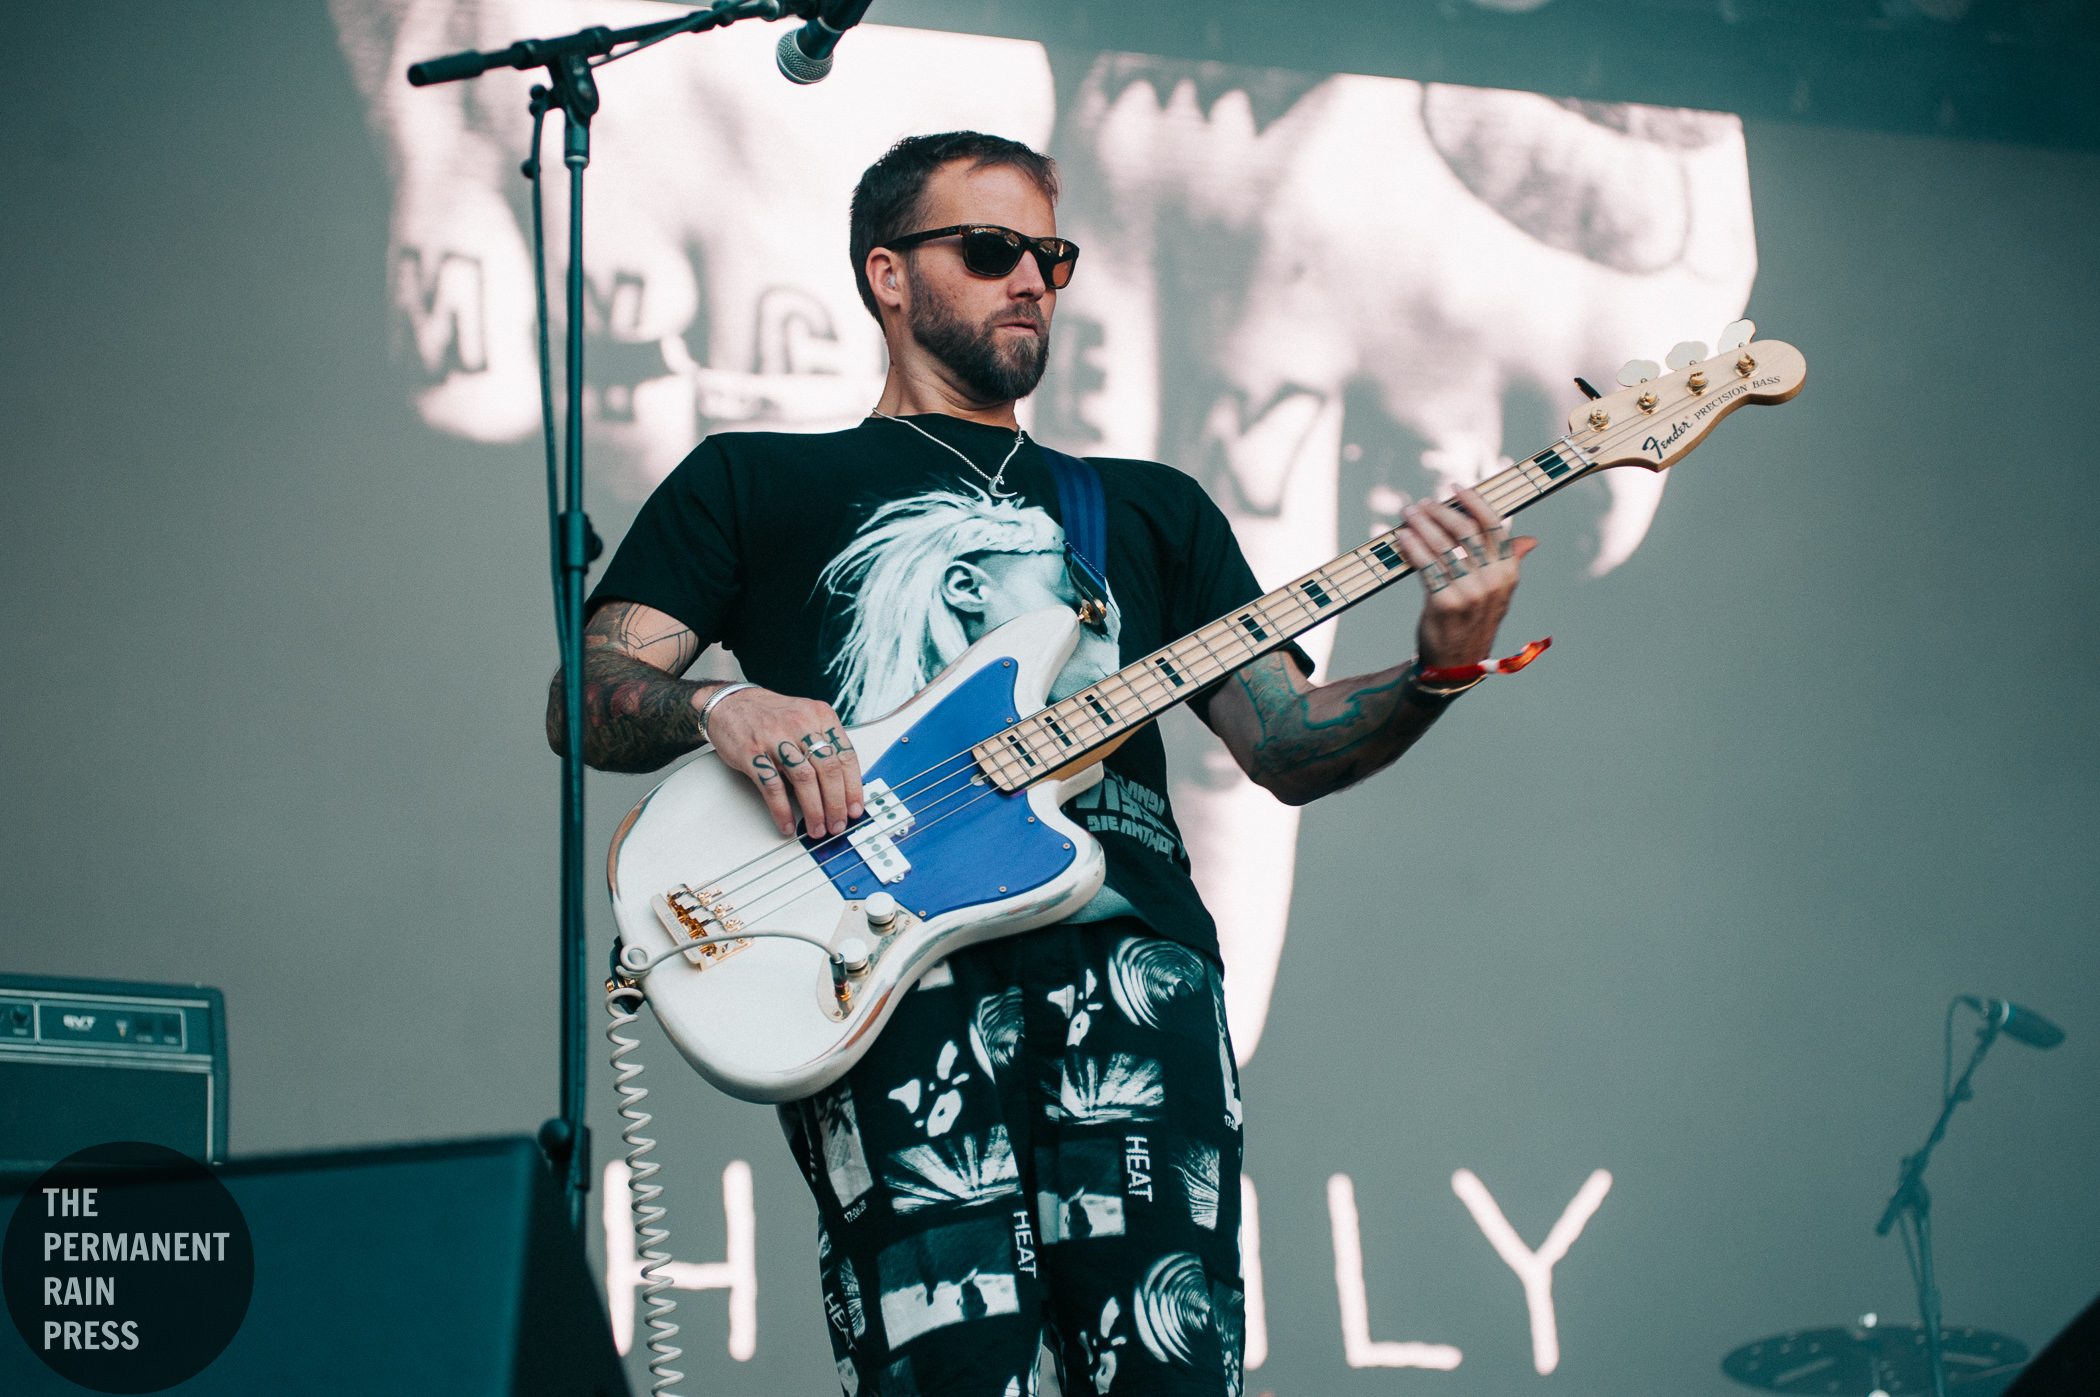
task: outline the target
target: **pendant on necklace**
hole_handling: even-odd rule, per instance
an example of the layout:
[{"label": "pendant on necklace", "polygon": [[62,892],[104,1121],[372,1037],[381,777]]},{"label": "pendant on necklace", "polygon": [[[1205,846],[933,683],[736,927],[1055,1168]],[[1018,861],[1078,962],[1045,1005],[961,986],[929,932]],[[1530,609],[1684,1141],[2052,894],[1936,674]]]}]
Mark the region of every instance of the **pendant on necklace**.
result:
[{"label": "pendant on necklace", "polygon": [[1017,426],[1013,445],[995,473],[987,473],[958,448],[940,439],[907,419],[894,417],[877,409],[870,410],[872,416],[907,426],[931,442],[948,450],[986,482],[986,488],[994,500],[1011,500],[1019,497],[1019,492],[1000,489],[1004,472],[1025,439],[1023,431]]}]

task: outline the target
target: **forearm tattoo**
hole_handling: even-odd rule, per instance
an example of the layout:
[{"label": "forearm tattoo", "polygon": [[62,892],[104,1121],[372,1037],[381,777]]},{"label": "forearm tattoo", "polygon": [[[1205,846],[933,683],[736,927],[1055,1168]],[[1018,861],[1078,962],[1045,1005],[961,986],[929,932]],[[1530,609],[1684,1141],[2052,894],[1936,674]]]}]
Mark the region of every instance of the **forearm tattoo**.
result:
[{"label": "forearm tattoo", "polygon": [[1384,768],[1405,752],[1434,718],[1405,703],[1406,666],[1299,693],[1281,657],[1270,656],[1239,670],[1235,677],[1255,712],[1259,733],[1252,747],[1252,776],[1287,799],[1306,801],[1346,788]]},{"label": "forearm tattoo", "polygon": [[[636,606],[615,602],[597,611],[586,625],[582,679],[586,761],[600,770],[635,773],[653,771],[699,745],[699,722],[693,696],[716,685],[686,682],[636,654],[646,654],[682,671],[698,653],[698,640],[689,629],[675,624],[648,635],[641,635]],[[563,675],[558,673],[550,687],[546,723],[549,744],[559,754],[565,747]]]}]

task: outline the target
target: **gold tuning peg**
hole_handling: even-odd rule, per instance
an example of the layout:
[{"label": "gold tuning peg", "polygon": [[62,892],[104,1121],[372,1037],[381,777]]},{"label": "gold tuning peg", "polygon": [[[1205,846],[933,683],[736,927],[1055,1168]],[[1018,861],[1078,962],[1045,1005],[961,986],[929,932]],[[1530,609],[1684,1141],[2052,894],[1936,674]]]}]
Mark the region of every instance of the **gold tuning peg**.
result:
[{"label": "gold tuning peg", "polygon": [[1746,319],[1738,319],[1727,326],[1721,331],[1716,344],[1715,353],[1721,353],[1747,345],[1754,337],[1756,327],[1753,322]]},{"label": "gold tuning peg", "polygon": [[1618,372],[1617,380],[1622,386],[1632,387],[1659,377],[1661,373],[1660,367],[1653,361],[1636,359],[1627,361]]},{"label": "gold tuning peg", "polygon": [[1671,370],[1680,370],[1691,366],[1707,357],[1707,348],[1702,342],[1688,341],[1675,345],[1666,357],[1665,363]]}]

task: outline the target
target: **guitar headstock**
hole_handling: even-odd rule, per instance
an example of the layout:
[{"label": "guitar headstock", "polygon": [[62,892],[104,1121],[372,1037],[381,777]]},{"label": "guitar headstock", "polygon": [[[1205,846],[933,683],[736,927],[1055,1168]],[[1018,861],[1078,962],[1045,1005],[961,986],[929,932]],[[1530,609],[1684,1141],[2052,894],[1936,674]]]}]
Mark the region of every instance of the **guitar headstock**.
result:
[{"label": "guitar headstock", "polygon": [[1596,468],[1636,465],[1660,472],[1696,447],[1722,418],[1744,405],[1787,402],[1805,386],[1806,359],[1793,346],[1773,339],[1740,343],[1707,357],[1701,344],[1680,345],[1670,354],[1671,371],[1663,372],[1646,360],[1630,363],[1620,376],[1629,386],[1577,408],[1568,418],[1570,440],[1595,461]]}]

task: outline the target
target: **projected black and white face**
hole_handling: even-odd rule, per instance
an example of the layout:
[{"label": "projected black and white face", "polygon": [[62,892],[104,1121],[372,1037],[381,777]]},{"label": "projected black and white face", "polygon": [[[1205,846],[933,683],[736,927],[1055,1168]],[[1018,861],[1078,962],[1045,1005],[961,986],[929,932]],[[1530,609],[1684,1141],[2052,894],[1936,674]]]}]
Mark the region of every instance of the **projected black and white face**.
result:
[{"label": "projected black and white face", "polygon": [[[1033,43],[862,25],[828,81],[801,89],[779,80],[769,50],[779,31],[756,24],[650,50],[605,72],[587,197],[591,437],[599,482],[638,498],[713,429],[832,430],[856,423],[877,399],[885,365],[879,331],[859,301],[845,249],[848,195],[862,170],[902,135],[973,127],[1050,149],[1065,173],[1060,231],[1086,249],[1077,276],[1059,298],[1049,371],[1022,418],[1047,444],[1086,454],[1165,460],[1201,478],[1230,517],[1258,576],[1271,586],[1327,560],[1418,498],[1476,481],[1561,432],[1577,375],[1609,378],[1620,362],[1712,335],[1744,309],[1756,263],[1743,137],[1736,118],[1357,76],[1317,76],[1103,53],[1074,75],[1061,111],[1046,52]],[[398,75],[413,60],[532,35],[660,18],[658,6],[609,0],[331,0],[395,182],[387,288],[418,411],[434,429],[486,442],[523,439],[538,428],[528,207],[520,180],[530,75],[506,72],[446,88],[412,90]],[[1231,1031],[1243,1062],[1259,1042],[1287,919],[1298,814],[1249,784],[1191,719],[1175,727],[1177,809],[1199,883],[1221,926]],[[1607,572],[1637,549],[1661,496],[1661,476],[1614,470],[1595,497],[1593,572]],[[968,634],[1033,565],[1016,556],[998,569],[942,573],[936,587]],[[567,216],[558,193],[548,207],[556,277]],[[1330,626],[1305,641],[1323,666],[1333,642]]]}]

